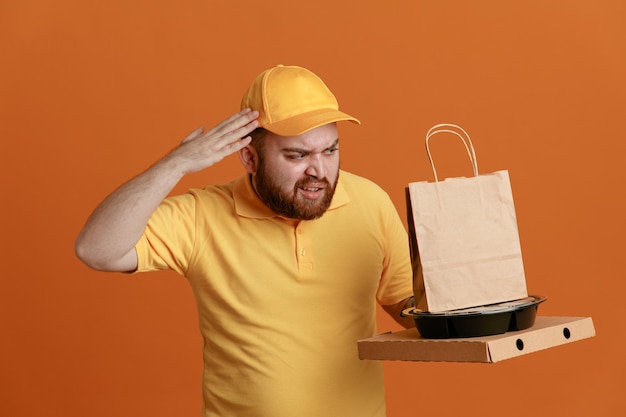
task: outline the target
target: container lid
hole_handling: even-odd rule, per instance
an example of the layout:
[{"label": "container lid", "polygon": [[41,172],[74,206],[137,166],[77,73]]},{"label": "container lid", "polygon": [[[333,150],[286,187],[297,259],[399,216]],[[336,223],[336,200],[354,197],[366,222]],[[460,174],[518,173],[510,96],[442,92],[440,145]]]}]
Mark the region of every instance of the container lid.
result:
[{"label": "container lid", "polygon": [[536,295],[532,295],[521,299],[486,305],[446,311],[440,312],[430,312],[415,308],[410,308],[403,311],[403,315],[414,317],[452,317],[497,314],[502,313],[513,312],[533,306],[545,301],[547,298],[543,296]]}]

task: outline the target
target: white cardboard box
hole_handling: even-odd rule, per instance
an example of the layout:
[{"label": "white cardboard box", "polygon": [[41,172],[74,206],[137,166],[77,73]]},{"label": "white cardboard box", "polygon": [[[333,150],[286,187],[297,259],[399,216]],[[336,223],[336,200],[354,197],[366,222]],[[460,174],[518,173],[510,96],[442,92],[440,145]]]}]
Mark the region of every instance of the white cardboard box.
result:
[{"label": "white cardboard box", "polygon": [[537,316],[534,324],[531,328],[497,335],[468,338],[440,339],[426,339],[421,337],[415,328],[405,330],[393,333],[380,334],[357,342],[360,359],[379,360],[461,362],[481,362],[492,363],[596,336],[595,329],[591,317],[563,317]]}]

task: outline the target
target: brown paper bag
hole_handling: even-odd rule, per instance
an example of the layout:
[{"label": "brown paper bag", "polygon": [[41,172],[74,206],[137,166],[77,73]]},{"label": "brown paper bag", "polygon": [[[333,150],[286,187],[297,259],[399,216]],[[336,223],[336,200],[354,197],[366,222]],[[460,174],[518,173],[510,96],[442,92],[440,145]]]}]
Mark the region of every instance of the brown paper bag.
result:
[{"label": "brown paper bag", "polygon": [[[515,211],[508,172],[502,171],[479,175],[473,145],[468,134],[457,125],[441,124],[430,129],[426,136],[426,148],[436,181],[431,183],[425,181],[410,183],[407,190],[407,199],[414,269],[414,284],[418,308],[428,311],[435,312],[478,306],[523,298],[527,296],[527,292]],[[463,141],[472,165],[474,176],[467,178],[448,178],[439,182],[429,146],[429,141],[435,134],[451,133]]]}]

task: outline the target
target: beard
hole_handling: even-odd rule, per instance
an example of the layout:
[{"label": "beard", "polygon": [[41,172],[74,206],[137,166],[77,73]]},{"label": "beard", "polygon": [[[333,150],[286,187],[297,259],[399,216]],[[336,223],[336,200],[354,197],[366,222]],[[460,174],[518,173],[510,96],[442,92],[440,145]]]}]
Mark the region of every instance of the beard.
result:
[{"label": "beard", "polygon": [[[307,177],[299,179],[290,192],[283,191],[276,182],[274,176],[267,170],[265,165],[260,158],[258,168],[253,180],[255,190],[261,201],[267,205],[274,213],[291,219],[306,220],[312,220],[321,217],[329,207],[332,201],[338,181],[338,177],[331,186],[327,179],[319,180]],[[298,189],[314,183],[324,185],[324,193],[320,198],[313,200],[305,198],[298,193]]]}]

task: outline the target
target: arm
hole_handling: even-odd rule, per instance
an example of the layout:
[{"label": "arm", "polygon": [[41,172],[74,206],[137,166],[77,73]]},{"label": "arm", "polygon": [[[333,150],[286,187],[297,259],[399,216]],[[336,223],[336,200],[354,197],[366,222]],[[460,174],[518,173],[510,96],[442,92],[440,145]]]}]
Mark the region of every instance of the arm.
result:
[{"label": "arm", "polygon": [[249,133],[257,127],[258,111],[242,110],[205,133],[201,126],[186,137],[182,143],[144,172],[118,188],[103,201],[90,216],[75,243],[76,256],[87,265],[95,269],[107,271],[134,271],[137,267],[137,255],[134,246],[140,238],[152,213],[184,175],[210,167],[232,153],[236,152],[250,143]]},{"label": "arm", "polygon": [[410,317],[403,317],[401,314],[403,310],[415,306],[415,300],[413,296],[412,296],[396,304],[392,305],[386,305],[382,306],[383,308],[394,320],[405,328],[411,328],[415,327],[415,321]]}]

